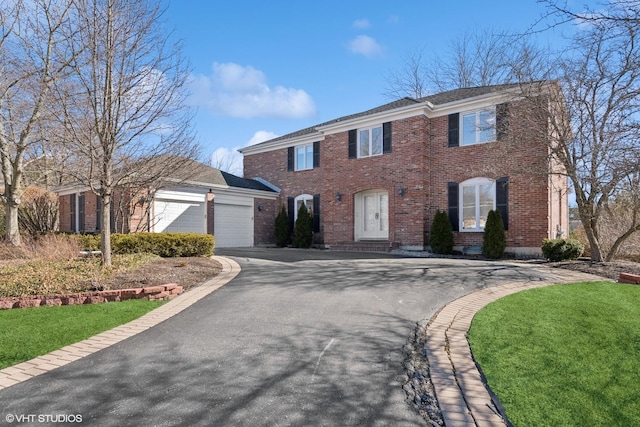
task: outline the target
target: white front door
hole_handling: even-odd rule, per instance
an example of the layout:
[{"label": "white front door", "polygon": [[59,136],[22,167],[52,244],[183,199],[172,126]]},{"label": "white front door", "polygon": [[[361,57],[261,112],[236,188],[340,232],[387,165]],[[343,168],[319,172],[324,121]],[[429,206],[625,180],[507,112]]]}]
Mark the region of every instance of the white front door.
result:
[{"label": "white front door", "polygon": [[356,196],[356,239],[359,240],[373,239],[377,240],[384,239],[388,239],[388,192],[379,190],[360,193]]}]

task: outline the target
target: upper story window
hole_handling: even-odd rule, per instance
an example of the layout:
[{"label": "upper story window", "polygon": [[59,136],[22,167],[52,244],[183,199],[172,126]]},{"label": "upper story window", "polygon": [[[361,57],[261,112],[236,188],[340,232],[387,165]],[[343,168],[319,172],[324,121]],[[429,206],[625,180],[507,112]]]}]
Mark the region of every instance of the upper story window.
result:
[{"label": "upper story window", "polygon": [[386,122],[382,124],[365,128],[353,129],[348,132],[348,157],[351,159],[371,157],[393,152],[392,151],[392,122]]},{"label": "upper story window", "polygon": [[302,170],[313,169],[313,144],[308,145],[295,147],[295,171]]},{"label": "upper story window", "polygon": [[320,167],[320,142],[317,141],[309,144],[288,147],[287,152],[287,171],[299,171],[308,170]]},{"label": "upper story window", "polygon": [[461,145],[470,145],[491,142],[496,140],[496,112],[494,108],[460,114],[460,129]]},{"label": "upper story window", "polygon": [[358,130],[358,158],[380,155],[383,154],[383,129],[381,125],[373,128],[363,129]]}]

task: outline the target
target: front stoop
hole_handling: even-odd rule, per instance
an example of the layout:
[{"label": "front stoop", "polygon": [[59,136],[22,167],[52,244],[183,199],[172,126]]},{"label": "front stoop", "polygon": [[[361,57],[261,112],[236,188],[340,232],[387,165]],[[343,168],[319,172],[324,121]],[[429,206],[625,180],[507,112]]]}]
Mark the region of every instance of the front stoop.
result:
[{"label": "front stoop", "polygon": [[399,248],[399,244],[386,240],[380,241],[368,241],[346,242],[342,242],[330,245],[328,249],[335,251],[364,252],[388,252]]}]

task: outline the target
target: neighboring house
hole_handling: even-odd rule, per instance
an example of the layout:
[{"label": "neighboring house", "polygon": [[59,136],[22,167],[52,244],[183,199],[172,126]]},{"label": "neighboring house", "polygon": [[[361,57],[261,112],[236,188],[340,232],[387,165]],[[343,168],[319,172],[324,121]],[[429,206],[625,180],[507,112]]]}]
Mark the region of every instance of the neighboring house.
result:
[{"label": "neighboring house", "polygon": [[[113,204],[111,230],[119,232],[149,231],[154,232],[189,232],[214,234],[216,247],[249,247],[268,238],[263,234],[272,232],[270,222],[276,208],[277,190],[257,180],[241,178],[197,162],[191,162],[185,166],[190,169],[188,180],[178,170],[175,175],[181,177],[163,177],[158,188],[133,191],[122,191],[116,196]],[[57,189],[60,207],[60,231],[94,233],[101,231],[100,216],[100,199],[85,186],[70,184]]]},{"label": "neighboring house", "polygon": [[[543,238],[555,237],[558,229],[568,230],[567,179],[550,165],[547,142],[525,137],[529,132],[523,127],[532,125],[523,100],[517,97],[518,85],[497,86],[459,89],[418,99],[406,98],[360,113],[343,117],[242,149],[244,157],[244,176],[259,178],[280,188],[278,204],[286,206],[292,225],[302,202],[313,211],[314,243],[333,249],[381,250],[396,247],[421,250],[428,247],[431,223],[437,209],[447,211],[455,232],[455,245],[458,250],[475,249],[482,244],[484,224],[489,209],[499,210],[505,223],[508,251],[519,254],[538,254]],[[545,173],[533,173],[533,165]],[[255,243],[273,243],[272,233],[269,240]],[[546,130],[546,122],[536,124]],[[543,87],[553,87],[553,82]]]}]

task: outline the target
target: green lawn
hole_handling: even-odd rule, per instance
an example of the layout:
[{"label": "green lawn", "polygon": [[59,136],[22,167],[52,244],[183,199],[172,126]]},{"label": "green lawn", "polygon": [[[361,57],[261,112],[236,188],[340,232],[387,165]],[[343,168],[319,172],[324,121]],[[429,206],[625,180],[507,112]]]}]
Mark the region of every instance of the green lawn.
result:
[{"label": "green lawn", "polygon": [[525,291],[494,301],[476,314],[469,332],[469,340],[474,355],[484,372],[491,388],[498,396],[505,407],[510,420],[515,427],[538,426],[640,426],[640,286],[603,282],[590,282],[553,286]]},{"label": "green lawn", "polygon": [[82,340],[135,319],[163,304],[163,301],[129,300],[124,302],[67,306],[52,306],[33,308],[5,310],[0,311],[0,369],[25,361]]}]

